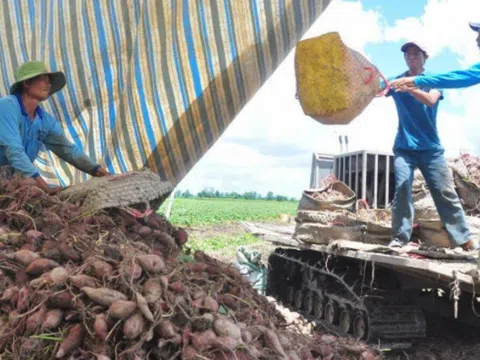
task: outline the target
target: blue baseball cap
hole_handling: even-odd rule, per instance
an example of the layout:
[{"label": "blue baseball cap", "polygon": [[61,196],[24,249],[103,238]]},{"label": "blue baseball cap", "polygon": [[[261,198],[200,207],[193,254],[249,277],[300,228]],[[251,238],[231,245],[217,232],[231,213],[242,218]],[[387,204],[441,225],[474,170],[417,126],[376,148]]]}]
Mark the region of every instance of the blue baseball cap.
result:
[{"label": "blue baseball cap", "polygon": [[480,29],[480,22],[469,22],[470,28],[474,31],[478,32]]}]

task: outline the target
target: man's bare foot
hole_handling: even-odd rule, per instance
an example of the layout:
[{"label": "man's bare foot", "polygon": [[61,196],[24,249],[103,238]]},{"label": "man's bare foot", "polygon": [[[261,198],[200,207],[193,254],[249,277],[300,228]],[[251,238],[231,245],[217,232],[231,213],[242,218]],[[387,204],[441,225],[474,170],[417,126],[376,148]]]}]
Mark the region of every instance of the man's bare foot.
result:
[{"label": "man's bare foot", "polygon": [[474,250],[478,249],[479,245],[475,240],[471,240],[461,246],[463,250],[468,251]]}]

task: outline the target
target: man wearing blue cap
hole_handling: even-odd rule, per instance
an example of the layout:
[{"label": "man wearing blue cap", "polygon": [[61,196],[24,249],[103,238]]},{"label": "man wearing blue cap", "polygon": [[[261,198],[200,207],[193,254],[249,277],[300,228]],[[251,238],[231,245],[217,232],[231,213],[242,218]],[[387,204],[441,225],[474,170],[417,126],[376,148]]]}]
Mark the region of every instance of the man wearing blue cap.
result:
[{"label": "man wearing blue cap", "polygon": [[44,63],[37,61],[30,61],[21,65],[15,74],[15,81],[10,88],[10,95],[0,98],[0,167],[5,177],[13,174],[17,174],[35,179],[36,184],[49,194],[56,194],[61,188],[51,188],[40,175],[33,163],[44,146],[61,158],[79,169],[94,176],[104,176],[109,174],[106,170],[88,157],[82,150],[70,142],[66,137],[59,122],[41,108],[40,103],[64,87],[66,83],[65,75],[61,72],[54,72],[48,71]]},{"label": "man wearing blue cap", "polygon": [[[443,98],[443,93],[439,86],[420,86],[420,88],[410,87],[401,92],[390,90],[387,95],[392,97],[396,105],[399,121],[394,147],[395,193],[392,212],[392,240],[389,246],[394,247],[401,247],[409,242],[412,234],[414,213],[412,190],[414,169],[418,168],[424,177],[434,200],[438,212],[454,247],[461,247],[465,250],[472,250],[478,247],[472,240],[463,209],[454,187],[454,182],[444,155],[444,150],[438,135],[436,119],[439,103]],[[401,49],[409,70],[401,74],[396,79],[412,76],[422,79],[429,76],[424,67],[428,54],[424,46],[416,41],[411,41],[404,44]]]},{"label": "man wearing blue cap", "polygon": [[[458,70],[436,75],[418,77],[414,76],[403,77],[395,80],[390,83],[392,88],[398,91],[410,91],[410,89],[425,86],[431,87],[452,88],[463,88],[472,86],[480,83],[480,62],[465,70]],[[480,22],[470,22],[469,25],[472,30],[478,33],[478,35],[476,39],[477,45],[480,49]]]}]

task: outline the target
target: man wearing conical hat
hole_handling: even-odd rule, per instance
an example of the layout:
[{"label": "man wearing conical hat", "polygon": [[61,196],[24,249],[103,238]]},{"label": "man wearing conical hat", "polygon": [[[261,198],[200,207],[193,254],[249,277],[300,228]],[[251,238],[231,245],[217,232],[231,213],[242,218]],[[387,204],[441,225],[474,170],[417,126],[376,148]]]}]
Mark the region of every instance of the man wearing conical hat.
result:
[{"label": "man wearing conical hat", "polygon": [[56,193],[59,189],[49,187],[33,164],[43,146],[50,150],[62,159],[79,169],[93,176],[104,176],[109,174],[106,170],[88,157],[83,151],[67,139],[59,122],[39,105],[66,85],[66,80],[63,72],[50,72],[44,63],[39,61],[30,61],[20,65],[15,74],[15,82],[10,88],[10,95],[0,98],[0,167],[7,168],[9,174],[18,174],[28,178],[33,178],[38,186],[50,194]]}]

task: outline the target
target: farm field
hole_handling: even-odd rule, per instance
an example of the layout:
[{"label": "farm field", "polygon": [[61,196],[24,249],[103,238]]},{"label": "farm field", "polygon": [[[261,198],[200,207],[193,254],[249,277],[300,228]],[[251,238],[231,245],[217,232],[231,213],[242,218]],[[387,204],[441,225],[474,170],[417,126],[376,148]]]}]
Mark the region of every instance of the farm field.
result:
[{"label": "farm field", "polygon": [[[177,225],[188,227],[220,225],[240,221],[265,221],[269,220],[274,221],[279,220],[281,214],[288,214],[294,216],[299,202],[287,201],[263,200],[227,199],[193,198],[189,199],[185,198],[175,198],[173,206],[170,221]],[[165,213],[168,200],[160,207],[160,212]]]},{"label": "farm field", "polygon": [[[173,205],[170,220],[173,224],[185,227],[189,235],[187,246],[191,251],[201,250],[224,261],[232,261],[239,246],[243,245],[256,250],[263,254],[262,259],[266,259],[273,246],[262,241],[244,230],[242,226],[237,223],[241,221],[280,222],[283,214],[294,216],[299,202],[288,201],[250,200],[240,199],[176,198]],[[166,201],[158,211],[164,214],[167,207]]]}]

